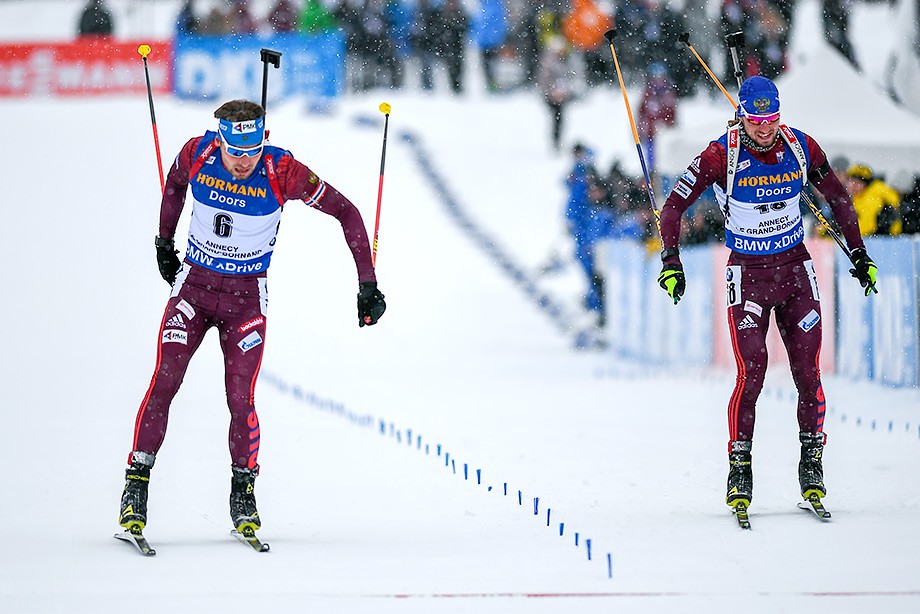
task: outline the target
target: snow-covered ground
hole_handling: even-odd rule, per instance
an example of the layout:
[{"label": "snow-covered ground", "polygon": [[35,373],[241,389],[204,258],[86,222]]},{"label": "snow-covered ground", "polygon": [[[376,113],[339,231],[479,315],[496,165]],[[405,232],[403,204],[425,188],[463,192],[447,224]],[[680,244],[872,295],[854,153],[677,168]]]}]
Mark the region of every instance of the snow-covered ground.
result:
[{"label": "snow-covered ground", "polygon": [[[580,352],[458,225],[421,170],[404,134],[414,134],[470,219],[527,272],[538,267],[560,232],[566,159],[549,152],[546,111],[532,95],[421,95],[411,92],[346,98],[330,116],[309,116],[297,100],[268,110],[272,137],[357,203],[368,226],[373,225],[382,128],[379,102],[392,104],[377,271],[389,310],[375,328],[356,327],[354,267],[335,220],[291,202],[284,217],[270,278],[270,326],[257,400],[263,435],[257,493],[270,553],[257,555],[229,537],[229,477],[222,367],[216,337],[206,339],[172,408],[170,429],[152,478],[148,535],[159,553],[145,560],[112,537],[137,407],[149,382],[167,287],[157,274],[152,239],[157,229],[159,188],[146,98],[0,100],[8,149],[3,159],[12,176],[6,199],[7,291],[2,313],[8,350],[2,355],[4,440],[0,465],[6,468],[0,518],[6,532],[0,555],[0,611],[5,613],[318,611],[323,612],[707,612],[728,607],[767,613],[815,607],[827,612],[916,612],[920,607],[920,527],[920,392],[826,378],[829,411],[825,463],[833,523],[822,524],[797,508],[795,407],[789,376],[774,369],[760,402],[754,453],[755,491],[751,533],[738,530],[724,502],[726,407],[734,376],[717,372],[677,372],[623,362],[600,352]],[[618,92],[598,90],[572,109],[570,136],[599,141],[604,157],[634,152]],[[186,139],[212,127],[214,106],[156,99],[159,135],[166,165]],[[551,289],[573,306],[579,289],[574,275]]]}]

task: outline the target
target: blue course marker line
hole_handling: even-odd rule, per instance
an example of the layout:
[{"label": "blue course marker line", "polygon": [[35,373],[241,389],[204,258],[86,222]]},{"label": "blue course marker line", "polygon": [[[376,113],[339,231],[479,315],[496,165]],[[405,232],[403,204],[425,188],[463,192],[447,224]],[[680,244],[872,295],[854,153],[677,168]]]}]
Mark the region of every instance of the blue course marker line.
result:
[{"label": "blue course marker line", "polygon": [[[393,440],[400,444],[403,431],[394,423],[365,414],[361,414],[347,409],[344,404],[320,397],[313,393],[306,393],[298,386],[293,386],[276,374],[263,372],[263,381],[275,387],[283,393],[291,395],[296,400],[312,406],[322,411],[329,411],[347,420],[354,425],[364,428],[375,430],[384,435],[388,433]],[[454,474],[456,474],[456,459],[450,457],[441,444],[437,444],[438,455],[443,454],[446,466],[450,466]],[[534,515],[539,515],[539,497],[533,497]],[[551,526],[551,507],[546,507],[546,527]],[[464,479],[469,479],[469,463],[463,463]],[[518,488],[518,505],[523,506],[523,491]],[[481,483],[482,469],[476,468],[477,483]],[[591,560],[591,540],[586,540],[588,552],[588,560]],[[508,493],[508,482],[502,482],[503,492],[506,497]],[[564,522],[559,522],[559,535],[564,536]],[[574,532],[575,547],[579,545],[580,533]],[[407,440],[411,443],[411,430],[406,428]],[[418,447],[422,437],[416,434]],[[426,444],[426,454],[428,449],[428,444]],[[487,492],[492,490],[490,485]]]}]

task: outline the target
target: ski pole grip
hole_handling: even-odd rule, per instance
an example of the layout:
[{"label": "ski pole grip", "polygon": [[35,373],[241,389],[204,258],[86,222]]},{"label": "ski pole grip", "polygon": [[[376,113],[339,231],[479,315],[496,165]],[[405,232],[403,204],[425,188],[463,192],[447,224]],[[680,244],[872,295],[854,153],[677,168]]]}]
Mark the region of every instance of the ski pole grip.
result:
[{"label": "ski pole grip", "polygon": [[743,32],[742,31],[738,31],[725,36],[727,44],[730,48],[745,48]]},{"label": "ski pole grip", "polygon": [[282,52],[264,48],[260,49],[260,57],[262,62],[266,64],[272,64],[276,68],[280,68],[280,64]]}]

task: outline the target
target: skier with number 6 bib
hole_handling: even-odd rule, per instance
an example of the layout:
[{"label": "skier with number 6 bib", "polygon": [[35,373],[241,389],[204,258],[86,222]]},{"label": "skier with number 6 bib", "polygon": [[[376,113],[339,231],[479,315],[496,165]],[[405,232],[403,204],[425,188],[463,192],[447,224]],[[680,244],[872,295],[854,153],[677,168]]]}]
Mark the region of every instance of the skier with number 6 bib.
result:
[{"label": "skier with number 6 bib", "polygon": [[819,367],[822,327],[818,287],[812,260],[803,242],[804,230],[799,204],[803,189],[809,181],[825,196],[849,248],[854,268],[850,271],[869,294],[875,290],[877,267],[865,250],[853,204],[816,141],[803,132],[780,123],[780,96],[774,82],[758,75],[744,80],[739,91],[738,121],[729,124],[726,134],[711,142],[679,178],[663,206],[660,217],[663,245],[660,284],[676,304],[687,288],[679,252],[680,216],[712,185],[725,218],[726,244],[731,250],[726,270],[728,323],[738,376],[728,406],[729,444],[729,468],[726,503],[738,512],[748,509],[754,492],[751,456],[756,402],[762,388],[767,364],[766,337],[771,311],[774,315],[785,346],[798,395],[797,412],[801,448],[799,479],[802,496],[809,501],[825,497],[822,457],[826,437],[824,432],[825,402]]},{"label": "skier with number 6 bib", "polygon": [[[358,270],[358,326],[375,325],[387,307],[377,285],[367,233],[360,212],[348,199],[293,157],[289,151],[267,144],[263,107],[251,101],[233,100],[222,105],[214,112],[218,128],[186,142],[168,173],[160,209],[159,233],[155,240],[159,273],[172,288],[162,319],[154,375],[138,411],[118,522],[130,532],[140,533],[147,521],[147,495],[151,470],[166,433],[168,413],[190,361],[210,327],[217,328],[224,358],[226,395],[230,414],[229,445],[231,468],[230,514],[235,530],[252,535],[261,525],[254,494],[254,482],[259,470],[260,429],[254,403],[254,392],[262,358],[267,325],[267,291],[266,278],[285,202],[298,199],[338,220]],[[180,262],[173,238],[189,191],[191,195],[192,212],[184,261]]]}]

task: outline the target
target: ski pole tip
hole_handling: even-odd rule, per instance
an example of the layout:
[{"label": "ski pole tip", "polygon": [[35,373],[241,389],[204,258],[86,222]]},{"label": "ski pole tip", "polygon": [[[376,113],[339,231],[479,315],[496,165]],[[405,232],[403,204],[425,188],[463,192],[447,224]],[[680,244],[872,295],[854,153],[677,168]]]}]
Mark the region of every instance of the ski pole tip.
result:
[{"label": "ski pole tip", "polygon": [[612,29],[607,31],[604,35],[605,38],[611,45],[613,40],[616,35],[616,29]]},{"label": "ski pole tip", "polygon": [[151,47],[147,44],[143,44],[138,47],[138,52],[142,57],[146,59],[147,55],[149,55],[151,51]]},{"label": "ski pole tip", "polygon": [[391,106],[390,104],[386,102],[382,102],[379,106],[379,110],[383,113],[387,115],[389,115],[391,110]]},{"label": "ski pole tip", "polygon": [[683,43],[688,45],[690,44],[689,42],[690,36],[689,32],[682,32],[679,36],[679,41]]}]

